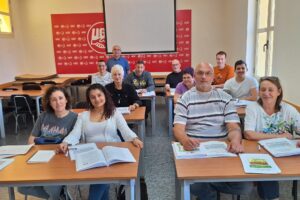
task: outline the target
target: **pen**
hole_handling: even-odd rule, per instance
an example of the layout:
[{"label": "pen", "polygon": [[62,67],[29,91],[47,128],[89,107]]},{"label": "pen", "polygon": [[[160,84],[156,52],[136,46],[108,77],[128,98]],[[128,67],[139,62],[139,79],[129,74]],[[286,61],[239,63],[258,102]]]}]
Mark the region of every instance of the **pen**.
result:
[{"label": "pen", "polygon": [[259,144],[257,147],[258,151],[262,150],[261,149],[261,146]]}]

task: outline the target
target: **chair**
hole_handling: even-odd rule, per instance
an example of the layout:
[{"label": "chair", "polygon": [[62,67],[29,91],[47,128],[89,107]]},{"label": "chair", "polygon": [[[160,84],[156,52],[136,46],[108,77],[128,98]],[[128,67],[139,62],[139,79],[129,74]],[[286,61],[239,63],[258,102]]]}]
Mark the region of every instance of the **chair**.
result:
[{"label": "chair", "polygon": [[33,125],[35,122],[35,117],[33,113],[33,112],[35,109],[35,104],[33,100],[31,99],[29,95],[12,95],[11,98],[11,102],[13,102],[14,110],[13,114],[14,114],[15,119],[16,123],[15,129],[15,133],[17,133],[18,127],[19,127],[18,120],[21,115],[22,117],[24,122],[26,123],[26,115],[30,115],[32,117]]},{"label": "chair", "polygon": [[90,108],[89,107],[89,104],[85,101],[79,101],[81,102],[77,102],[75,106],[75,108],[86,109]]},{"label": "chair", "polygon": [[22,89],[25,90],[41,90],[41,88],[39,84],[35,83],[31,84],[33,83],[28,84],[27,82],[27,84],[23,84]]},{"label": "chair", "polygon": [[298,181],[296,180],[293,181],[292,191],[292,195],[294,200],[297,200],[298,194],[297,187],[298,189]]}]

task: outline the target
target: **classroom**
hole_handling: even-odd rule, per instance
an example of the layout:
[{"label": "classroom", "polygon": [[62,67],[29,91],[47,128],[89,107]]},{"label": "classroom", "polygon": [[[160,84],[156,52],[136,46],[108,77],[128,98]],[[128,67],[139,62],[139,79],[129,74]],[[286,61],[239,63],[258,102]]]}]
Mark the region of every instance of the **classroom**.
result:
[{"label": "classroom", "polygon": [[[189,27],[189,48],[182,59],[177,52],[163,53],[165,60],[155,67],[155,61],[147,66],[158,53],[123,54],[129,61],[131,72],[135,69],[136,60],[145,60],[146,70],[155,73],[169,74],[172,70],[172,59],[180,59],[183,69],[190,66],[194,68],[201,62],[207,62],[216,65],[216,52],[223,51],[227,52],[226,63],[233,66],[236,61],[243,60],[247,63],[247,74],[258,78],[264,76],[274,76],[279,77],[282,87],[284,100],[299,108],[300,102],[300,95],[295,90],[300,72],[297,60],[300,50],[300,26],[298,22],[300,2],[296,0],[282,1],[276,0],[174,0],[178,16],[188,16],[191,23]],[[82,79],[97,72],[97,60],[102,59],[106,60],[111,57],[111,53],[98,54],[103,57],[93,58],[86,71],[79,67],[69,68],[64,63],[60,67],[55,37],[55,23],[61,19],[72,20],[72,16],[77,16],[76,20],[84,20],[82,16],[98,17],[100,12],[103,21],[104,6],[103,2],[108,0],[51,0],[10,0],[10,13],[13,30],[12,34],[2,33],[0,27],[0,67],[2,71],[0,75],[0,89],[7,87],[6,83],[14,82],[16,76],[24,74],[58,74],[58,77]],[[178,191],[176,168],[171,144],[174,139],[172,109],[173,99],[164,95],[164,83],[157,91],[156,96],[151,97],[152,107],[149,118],[142,122],[132,121],[134,131],[144,143],[144,150],[140,152],[143,158],[144,172],[140,190],[142,199],[173,199],[178,198]],[[4,134],[2,129],[0,145],[26,144],[33,127],[31,119],[27,118],[28,126],[20,129],[15,133],[15,120],[13,116],[6,116],[4,108],[3,110]],[[293,199],[292,192],[293,179],[281,178],[283,183],[280,187],[280,199]],[[81,87],[68,87],[68,91],[71,92],[73,106],[80,101],[85,101],[85,92],[88,85]],[[271,27],[258,29],[257,24],[257,18],[261,7],[261,17],[265,19],[269,18],[269,23],[273,23]],[[6,187],[2,187],[0,182],[0,198],[9,199]],[[241,195],[241,199],[259,199],[258,195],[251,196]],[[221,194],[221,199],[227,199],[236,198],[227,194]],[[274,6],[269,9],[269,15],[262,8],[268,4]],[[18,194],[15,188],[16,199],[24,199],[23,195]],[[2,97],[1,108],[5,105],[7,97]],[[267,32],[270,37],[267,43],[266,38]],[[35,95],[37,102],[41,96]],[[298,180],[300,172],[295,172]],[[0,20],[3,12],[0,7]],[[262,55],[261,61],[257,58]],[[70,85],[71,80],[65,84]],[[196,199],[193,195],[191,198]]]}]

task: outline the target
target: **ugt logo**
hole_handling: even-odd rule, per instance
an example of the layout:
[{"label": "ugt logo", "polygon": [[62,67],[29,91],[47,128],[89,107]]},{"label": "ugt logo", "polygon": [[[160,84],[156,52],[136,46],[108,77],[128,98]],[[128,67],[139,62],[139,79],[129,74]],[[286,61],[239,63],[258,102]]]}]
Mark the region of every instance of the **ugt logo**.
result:
[{"label": "ugt logo", "polygon": [[98,53],[105,54],[105,35],[104,26],[104,22],[96,22],[98,23],[94,23],[90,28],[87,33],[87,40],[90,47],[92,49],[96,52]]}]

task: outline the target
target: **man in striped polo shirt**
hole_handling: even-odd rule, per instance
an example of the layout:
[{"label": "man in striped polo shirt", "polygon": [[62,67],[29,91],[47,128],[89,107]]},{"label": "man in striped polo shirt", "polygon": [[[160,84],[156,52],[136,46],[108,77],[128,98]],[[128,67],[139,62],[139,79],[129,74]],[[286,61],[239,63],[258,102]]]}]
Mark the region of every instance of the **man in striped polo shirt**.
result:
[{"label": "man in striped polo shirt", "polygon": [[[194,69],[194,75],[196,86],[192,88],[188,91],[178,100],[174,111],[175,115],[173,132],[175,137],[183,146],[187,150],[192,150],[198,147],[201,141],[208,139],[229,139],[229,151],[235,153],[243,152],[244,148],[241,142],[241,130],[239,124],[240,121],[235,108],[234,104],[231,100],[231,96],[219,89],[214,89],[212,85],[214,77],[214,71],[212,66],[208,63],[201,63]],[[239,183],[196,183],[191,186],[191,192],[196,195],[202,200],[213,200],[217,199],[217,191],[232,194],[247,194],[251,192],[252,188],[252,183],[246,182],[241,182]],[[198,166],[202,168],[206,166]]]}]

